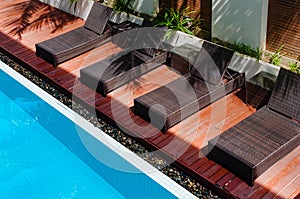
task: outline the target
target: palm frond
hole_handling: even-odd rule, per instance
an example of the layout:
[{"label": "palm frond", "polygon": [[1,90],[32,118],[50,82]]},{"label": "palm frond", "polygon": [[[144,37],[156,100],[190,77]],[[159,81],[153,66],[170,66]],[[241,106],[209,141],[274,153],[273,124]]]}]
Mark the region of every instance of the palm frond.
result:
[{"label": "palm frond", "polygon": [[[37,0],[26,0],[28,1],[13,4],[6,9],[5,11],[8,15],[9,20],[6,22],[5,26],[12,29],[8,33],[14,36],[17,35],[22,40],[22,34],[30,30],[37,30],[42,28],[42,26],[47,26],[53,28],[52,32],[54,32],[61,28],[70,22],[75,21],[76,17],[69,15],[62,11],[56,9],[47,4],[41,2]],[[20,16],[19,13],[23,13]]]},{"label": "palm frond", "polygon": [[36,19],[31,22],[29,28],[28,26],[27,30],[36,30],[40,29],[43,25],[50,26],[53,30],[50,32],[55,32],[60,29],[61,29],[66,25],[72,22],[73,22],[75,17],[73,17],[59,10],[54,9],[49,12],[42,14]]},{"label": "palm frond", "polygon": [[196,22],[199,20],[193,18],[187,17],[191,14],[195,12],[196,11],[188,11],[189,7],[176,10],[174,8],[166,7],[162,12],[158,13],[157,17],[154,20],[155,25],[158,26],[165,26],[171,29],[181,31],[191,35],[195,35],[194,34],[192,30],[196,28],[200,23]]}]

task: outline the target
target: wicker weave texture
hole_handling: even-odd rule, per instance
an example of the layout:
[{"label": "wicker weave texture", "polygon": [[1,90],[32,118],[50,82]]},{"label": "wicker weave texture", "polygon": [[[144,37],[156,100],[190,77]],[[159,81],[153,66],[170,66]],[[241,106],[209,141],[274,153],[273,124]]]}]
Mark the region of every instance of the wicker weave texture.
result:
[{"label": "wicker weave texture", "polygon": [[[214,139],[209,141],[208,145],[210,152],[209,157],[230,170],[247,182],[248,184],[253,185],[255,179],[268,169],[277,161],[290,152],[300,144],[300,127],[299,120],[300,112],[299,108],[300,102],[300,75],[292,72],[285,69],[281,68],[273,91],[267,107],[264,107],[252,115]],[[299,121],[293,121],[294,119]]]},{"label": "wicker weave texture", "polygon": [[253,185],[254,180],[280,159],[299,145],[300,141],[300,124],[293,122],[288,118],[269,109],[264,107],[249,117],[214,139],[209,141],[208,145],[210,152],[208,157],[224,166],[239,176],[250,185]]},{"label": "wicker weave texture", "polygon": [[112,12],[112,8],[106,6],[98,2],[94,2],[94,3],[89,14],[85,23],[84,27],[100,35],[103,33],[105,26]]},{"label": "wicker weave texture", "polygon": [[[163,133],[169,128],[195,113],[201,109],[231,92],[245,85],[245,75],[228,69],[227,68],[233,55],[233,51],[227,49],[209,42],[204,42],[195,62],[190,72],[183,77],[176,80],[166,85],[152,91],[134,100],[134,110],[136,114],[149,121],[150,119],[149,115],[157,116],[157,119],[150,121],[153,125],[160,128]],[[153,108],[159,103],[163,108]],[[226,77],[224,76],[226,72],[231,74]],[[162,120],[165,123],[162,128]]]},{"label": "wicker weave texture", "polygon": [[104,96],[108,93],[116,89],[132,80],[137,78],[148,72],[155,69],[165,63],[167,59],[167,52],[162,50],[157,51],[157,53],[154,57],[152,54],[146,54],[147,51],[138,50],[134,50],[126,53],[123,52],[105,59],[90,66],[84,68],[80,70],[80,79],[82,83],[97,91],[99,93]]},{"label": "wicker weave texture", "polygon": [[283,68],[281,68],[279,74],[277,78],[276,83],[274,88],[270,99],[268,105],[269,108],[287,116],[293,119],[300,121],[300,75]]},{"label": "wicker weave texture", "polygon": [[44,59],[55,66],[58,64],[68,60],[81,54],[94,48],[98,46],[100,42],[106,39],[111,36],[111,32],[107,32],[100,36],[95,33],[84,28],[81,27],[46,41],[36,44],[36,55]]},{"label": "wicker weave texture", "polygon": [[[92,49],[98,46],[100,42],[104,41],[106,39],[112,35],[111,31],[106,25],[108,18],[107,13],[111,12],[111,8],[104,6],[99,3],[95,2],[92,8],[89,16],[98,16],[98,18],[94,18],[88,17],[86,24],[93,24],[99,29],[100,25],[102,29],[100,32],[92,31],[90,26],[89,28],[84,27],[80,27],[74,30],[70,31],[48,40],[42,42],[35,45],[36,47],[36,55],[42,58],[48,62],[56,66],[61,63],[79,55]],[[102,11],[106,15],[100,16]],[[94,22],[98,22],[97,26]],[[90,19],[93,22],[89,22]],[[92,13],[96,12],[97,14]]]},{"label": "wicker weave texture", "polygon": [[231,60],[234,53],[233,51],[218,45],[205,41],[202,46],[198,55],[193,63],[193,65],[191,71],[191,75],[196,76],[194,77],[200,78],[215,85],[218,85],[221,81],[226,70]]},{"label": "wicker weave texture", "polygon": [[[216,86],[197,78],[190,76],[183,77],[171,82],[168,84],[152,91],[144,95],[134,99],[134,112],[146,120],[150,121],[149,115],[154,115],[151,122],[155,127],[161,128],[161,132],[166,132],[166,130],[210,104],[215,101],[223,97],[227,94],[243,86],[244,86],[245,78],[244,74],[235,75],[238,73],[234,71],[234,79],[228,80],[226,84],[222,85]],[[154,107],[159,103],[164,109]],[[166,121],[162,128],[161,122]],[[154,116],[156,116],[155,120],[153,120]]]}]

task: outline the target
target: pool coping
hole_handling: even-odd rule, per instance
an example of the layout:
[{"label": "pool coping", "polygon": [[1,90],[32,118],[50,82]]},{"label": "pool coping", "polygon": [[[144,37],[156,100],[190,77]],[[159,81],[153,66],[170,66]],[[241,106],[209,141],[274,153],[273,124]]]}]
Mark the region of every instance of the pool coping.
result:
[{"label": "pool coping", "polygon": [[77,125],[83,129],[106,146],[119,155],[128,162],[141,171],[161,186],[163,187],[171,193],[176,197],[181,198],[197,198],[197,197],[180,185],[164,174],[147,162],[137,155],[115,140],[98,128],[94,126],[84,118],[56,99],[45,91],[40,88],[29,80],[17,72],[1,61],[0,62],[0,69],[13,78],[25,87],[38,96],[47,103],[65,116]]}]

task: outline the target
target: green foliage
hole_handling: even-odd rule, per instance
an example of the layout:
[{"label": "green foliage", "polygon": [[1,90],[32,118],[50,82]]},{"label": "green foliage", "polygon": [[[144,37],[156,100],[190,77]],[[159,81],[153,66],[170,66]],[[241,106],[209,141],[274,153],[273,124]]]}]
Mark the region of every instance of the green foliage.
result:
[{"label": "green foliage", "polygon": [[191,35],[195,35],[194,34],[190,29],[191,28],[192,29],[196,27],[199,22],[200,24],[200,20],[195,19],[188,17],[186,17],[195,12],[193,11],[188,11],[188,8],[184,8],[177,10],[173,8],[165,8],[162,12],[158,13],[156,19],[155,17],[154,22],[155,26],[162,27],[168,27],[169,29],[181,31]]},{"label": "green foliage", "polygon": [[247,55],[251,57],[255,57],[258,62],[261,58],[262,54],[262,50],[258,48],[253,48],[249,45],[242,43],[232,42],[234,43],[226,42],[225,42],[217,38],[213,38],[213,42],[226,47],[242,54]]},{"label": "green foliage", "polygon": [[79,1],[77,0],[69,0],[69,1],[72,6],[73,3],[77,3]]},{"label": "green foliage", "polygon": [[258,48],[253,48],[249,45],[243,44],[245,43],[239,43],[235,42],[232,44],[232,48],[233,50],[238,52],[249,56],[252,57],[256,58],[257,62],[258,61],[261,59],[262,51],[257,47]]},{"label": "green foliage", "polygon": [[262,59],[262,55],[263,53],[262,49],[261,49],[257,47],[255,51],[255,56],[253,56],[257,59],[255,60],[258,61]]},{"label": "green foliage", "polygon": [[279,66],[281,61],[282,56],[286,55],[285,54],[281,54],[281,51],[284,47],[284,45],[281,45],[276,51],[270,58],[269,63],[273,64],[274,65]]},{"label": "green foliage", "polygon": [[201,30],[200,26],[203,20],[199,18],[192,18],[192,20],[188,28],[194,35],[197,35]]},{"label": "green foliage", "polygon": [[74,13],[76,11],[78,0],[69,0],[70,5],[69,8],[69,10],[74,3]]},{"label": "green foliage", "polygon": [[134,12],[133,6],[132,4],[132,0],[116,0],[113,6],[113,8],[114,10],[119,12],[123,12],[127,13],[128,17],[129,15],[129,14]]},{"label": "green foliage", "polygon": [[300,74],[300,63],[299,66],[297,62],[293,63],[289,62],[289,66],[291,70],[292,71],[297,73]]}]

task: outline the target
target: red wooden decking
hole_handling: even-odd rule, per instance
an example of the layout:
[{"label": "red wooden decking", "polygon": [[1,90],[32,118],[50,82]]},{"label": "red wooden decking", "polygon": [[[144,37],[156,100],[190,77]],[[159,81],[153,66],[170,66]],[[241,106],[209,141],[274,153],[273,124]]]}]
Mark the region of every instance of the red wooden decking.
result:
[{"label": "red wooden decking", "polygon": [[[195,177],[202,183],[223,196],[228,197],[251,198],[295,198],[300,192],[300,146],[278,162],[255,181],[255,185],[250,187],[240,179],[233,174],[207,158],[203,155],[208,140],[221,133],[253,113],[255,109],[247,105],[234,93],[227,96],[202,110],[170,129],[167,134],[163,134],[139,117],[134,115],[130,108],[133,104],[134,98],[178,78],[178,74],[171,70],[167,66],[163,66],[120,88],[111,93],[105,98],[80,83],[79,78],[79,69],[122,50],[113,43],[109,43],[64,63],[55,68],[41,59],[35,56],[35,44],[42,41],[83,25],[84,21],[76,18],[73,23],[54,33],[51,33],[51,27],[44,23],[40,28],[25,32],[21,40],[8,34],[12,27],[5,26],[9,19],[22,16],[20,12],[8,6],[17,1],[4,0],[0,2],[0,19],[0,48],[9,53],[62,89],[69,95],[80,101],[91,110],[96,111],[101,118],[117,125],[127,133],[138,138],[145,144],[161,155],[175,159],[175,164],[186,172]],[[7,9],[10,14],[2,12]]]}]

